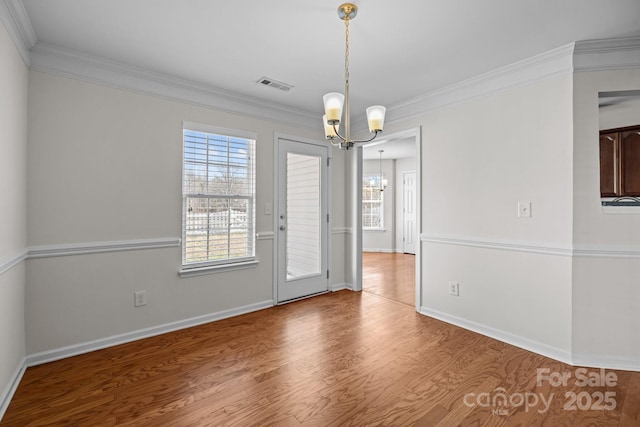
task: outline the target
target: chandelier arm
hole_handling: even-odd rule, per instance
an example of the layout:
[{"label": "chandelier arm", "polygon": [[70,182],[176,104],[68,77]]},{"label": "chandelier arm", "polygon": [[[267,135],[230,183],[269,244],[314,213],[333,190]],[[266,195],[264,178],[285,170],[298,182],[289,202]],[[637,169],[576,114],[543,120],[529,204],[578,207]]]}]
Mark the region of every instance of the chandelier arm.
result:
[{"label": "chandelier arm", "polygon": [[354,144],[365,143],[371,142],[373,140],[379,135],[377,134],[381,131],[375,130],[374,136],[367,140],[358,140],[352,141]]},{"label": "chandelier arm", "polygon": [[336,134],[343,142],[347,142],[347,138],[346,138],[341,135],[340,134],[336,126],[336,124],[332,124],[333,128]]}]

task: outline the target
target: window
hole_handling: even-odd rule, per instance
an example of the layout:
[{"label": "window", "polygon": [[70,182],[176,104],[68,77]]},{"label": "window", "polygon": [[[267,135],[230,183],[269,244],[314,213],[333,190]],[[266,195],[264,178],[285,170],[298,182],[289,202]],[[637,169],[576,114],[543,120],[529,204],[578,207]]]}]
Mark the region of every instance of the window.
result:
[{"label": "window", "polygon": [[255,221],[254,217],[255,203],[255,134],[227,129],[214,128],[188,123],[183,123],[183,187],[182,258],[183,269],[249,261],[255,260]]},{"label": "window", "polygon": [[379,190],[380,184],[380,176],[378,175],[363,176],[362,203],[362,219],[363,229],[374,230],[379,230],[383,229],[383,215],[384,207],[383,203],[384,199],[383,196],[384,192]]},{"label": "window", "polygon": [[601,197],[640,196],[640,125],[604,130],[600,130],[600,185]]}]

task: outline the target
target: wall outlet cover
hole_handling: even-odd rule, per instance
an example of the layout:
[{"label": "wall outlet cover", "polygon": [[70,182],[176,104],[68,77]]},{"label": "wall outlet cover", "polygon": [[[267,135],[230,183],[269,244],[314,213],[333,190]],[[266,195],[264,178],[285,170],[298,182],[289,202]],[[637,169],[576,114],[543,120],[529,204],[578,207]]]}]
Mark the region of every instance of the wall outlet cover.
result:
[{"label": "wall outlet cover", "polygon": [[531,216],[531,202],[529,201],[520,201],[522,202],[518,202],[518,217],[523,218],[530,218]]},{"label": "wall outlet cover", "polygon": [[459,296],[459,283],[457,282],[449,282],[449,294],[452,296]]}]

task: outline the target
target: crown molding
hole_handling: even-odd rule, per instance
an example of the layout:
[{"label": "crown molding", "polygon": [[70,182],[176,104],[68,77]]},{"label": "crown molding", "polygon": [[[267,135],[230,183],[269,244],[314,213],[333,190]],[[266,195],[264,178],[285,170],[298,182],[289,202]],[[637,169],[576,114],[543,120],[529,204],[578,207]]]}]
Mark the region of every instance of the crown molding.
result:
[{"label": "crown molding", "polygon": [[396,104],[390,107],[387,112],[389,122],[416,116],[429,111],[484,96],[510,88],[530,84],[553,76],[573,73],[573,64],[574,42],[546,52],[479,75],[425,94],[402,103]]},{"label": "crown molding", "polygon": [[241,95],[226,90],[111,60],[48,44],[38,42],[32,47],[30,55],[31,63],[30,69],[98,84],[150,95],[173,99],[192,104],[216,109],[253,118],[279,122],[316,129],[319,116],[310,112]]},{"label": "crown molding", "polygon": [[29,52],[32,47],[36,44],[37,40],[36,34],[32,26],[22,0],[0,0],[0,19],[3,23],[23,61],[28,68],[30,65],[30,57]]},{"label": "crown molding", "polygon": [[626,38],[618,38],[595,40],[591,40],[576,42],[574,57],[574,67],[575,71],[597,71],[616,70],[634,68],[640,67],[640,37],[628,37]]}]

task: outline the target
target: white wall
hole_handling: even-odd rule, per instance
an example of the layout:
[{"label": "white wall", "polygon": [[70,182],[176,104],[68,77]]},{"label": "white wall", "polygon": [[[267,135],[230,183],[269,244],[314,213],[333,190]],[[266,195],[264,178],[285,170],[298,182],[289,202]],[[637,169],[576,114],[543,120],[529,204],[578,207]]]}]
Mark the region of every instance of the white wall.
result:
[{"label": "white wall", "polygon": [[[363,230],[363,251],[380,252],[395,252],[395,226],[396,222],[395,209],[396,192],[395,167],[395,160],[383,160],[382,165],[383,174],[389,183],[383,193],[384,203],[383,219],[384,225],[383,230]],[[363,160],[363,176],[374,175],[379,175],[380,171],[380,160]]]},{"label": "white wall", "polygon": [[640,250],[640,213],[624,214],[607,214],[601,209],[599,187],[599,155],[598,132],[602,126],[606,127],[630,124],[623,116],[622,121],[614,122],[610,116],[599,117],[598,104],[598,92],[640,90],[640,68],[617,71],[584,72],[575,74],[574,81],[574,199],[574,247],[584,253],[573,260],[573,350],[579,359],[600,360],[603,365],[638,369],[640,357],[640,341],[637,334],[640,329],[640,260],[637,255]]},{"label": "white wall", "polygon": [[404,193],[403,180],[403,173],[409,171],[417,171],[416,158],[401,158],[396,160],[395,189],[396,198],[395,196],[395,216],[396,220],[395,225],[395,248],[396,252],[403,252],[403,230],[404,226],[403,221]]},{"label": "white wall", "polygon": [[[422,312],[481,331],[536,351],[563,359],[569,359],[571,348],[571,257],[567,255],[572,242],[572,75],[564,74],[524,86],[508,89],[472,100],[431,111],[416,118],[391,123],[385,131],[391,132],[422,126],[422,265]],[[532,218],[517,218],[518,201],[531,201]],[[460,297],[448,295],[449,281],[460,282]]]},{"label": "white wall", "polygon": [[[186,121],[257,132],[257,233],[273,231],[273,216],[264,214],[267,201],[273,204],[273,162],[274,132],[318,139],[318,132],[241,116],[157,97],[148,96],[37,72],[31,72],[29,96],[28,198],[29,246],[34,246],[179,237],[181,220],[182,121]],[[36,353],[204,315],[253,307],[272,300],[272,240],[257,240],[256,256],[260,263],[257,268],[180,279],[177,274],[180,266],[180,247],[35,259],[28,260],[27,283],[27,353]],[[340,189],[332,193],[333,228],[344,229],[344,191]],[[344,282],[344,259],[333,256],[331,284]],[[133,308],[133,291],[142,289],[148,291],[148,306]],[[344,182],[341,159],[334,159],[334,187]],[[343,233],[334,233],[333,248],[339,254],[344,243]],[[333,155],[338,158],[343,154],[334,151]]]},{"label": "white wall", "polygon": [[26,169],[28,72],[4,26],[0,24],[0,219],[0,418],[3,412],[3,404],[15,375],[22,364],[25,353],[25,327],[24,314],[25,268],[24,262],[17,262],[24,256],[26,245]]}]

